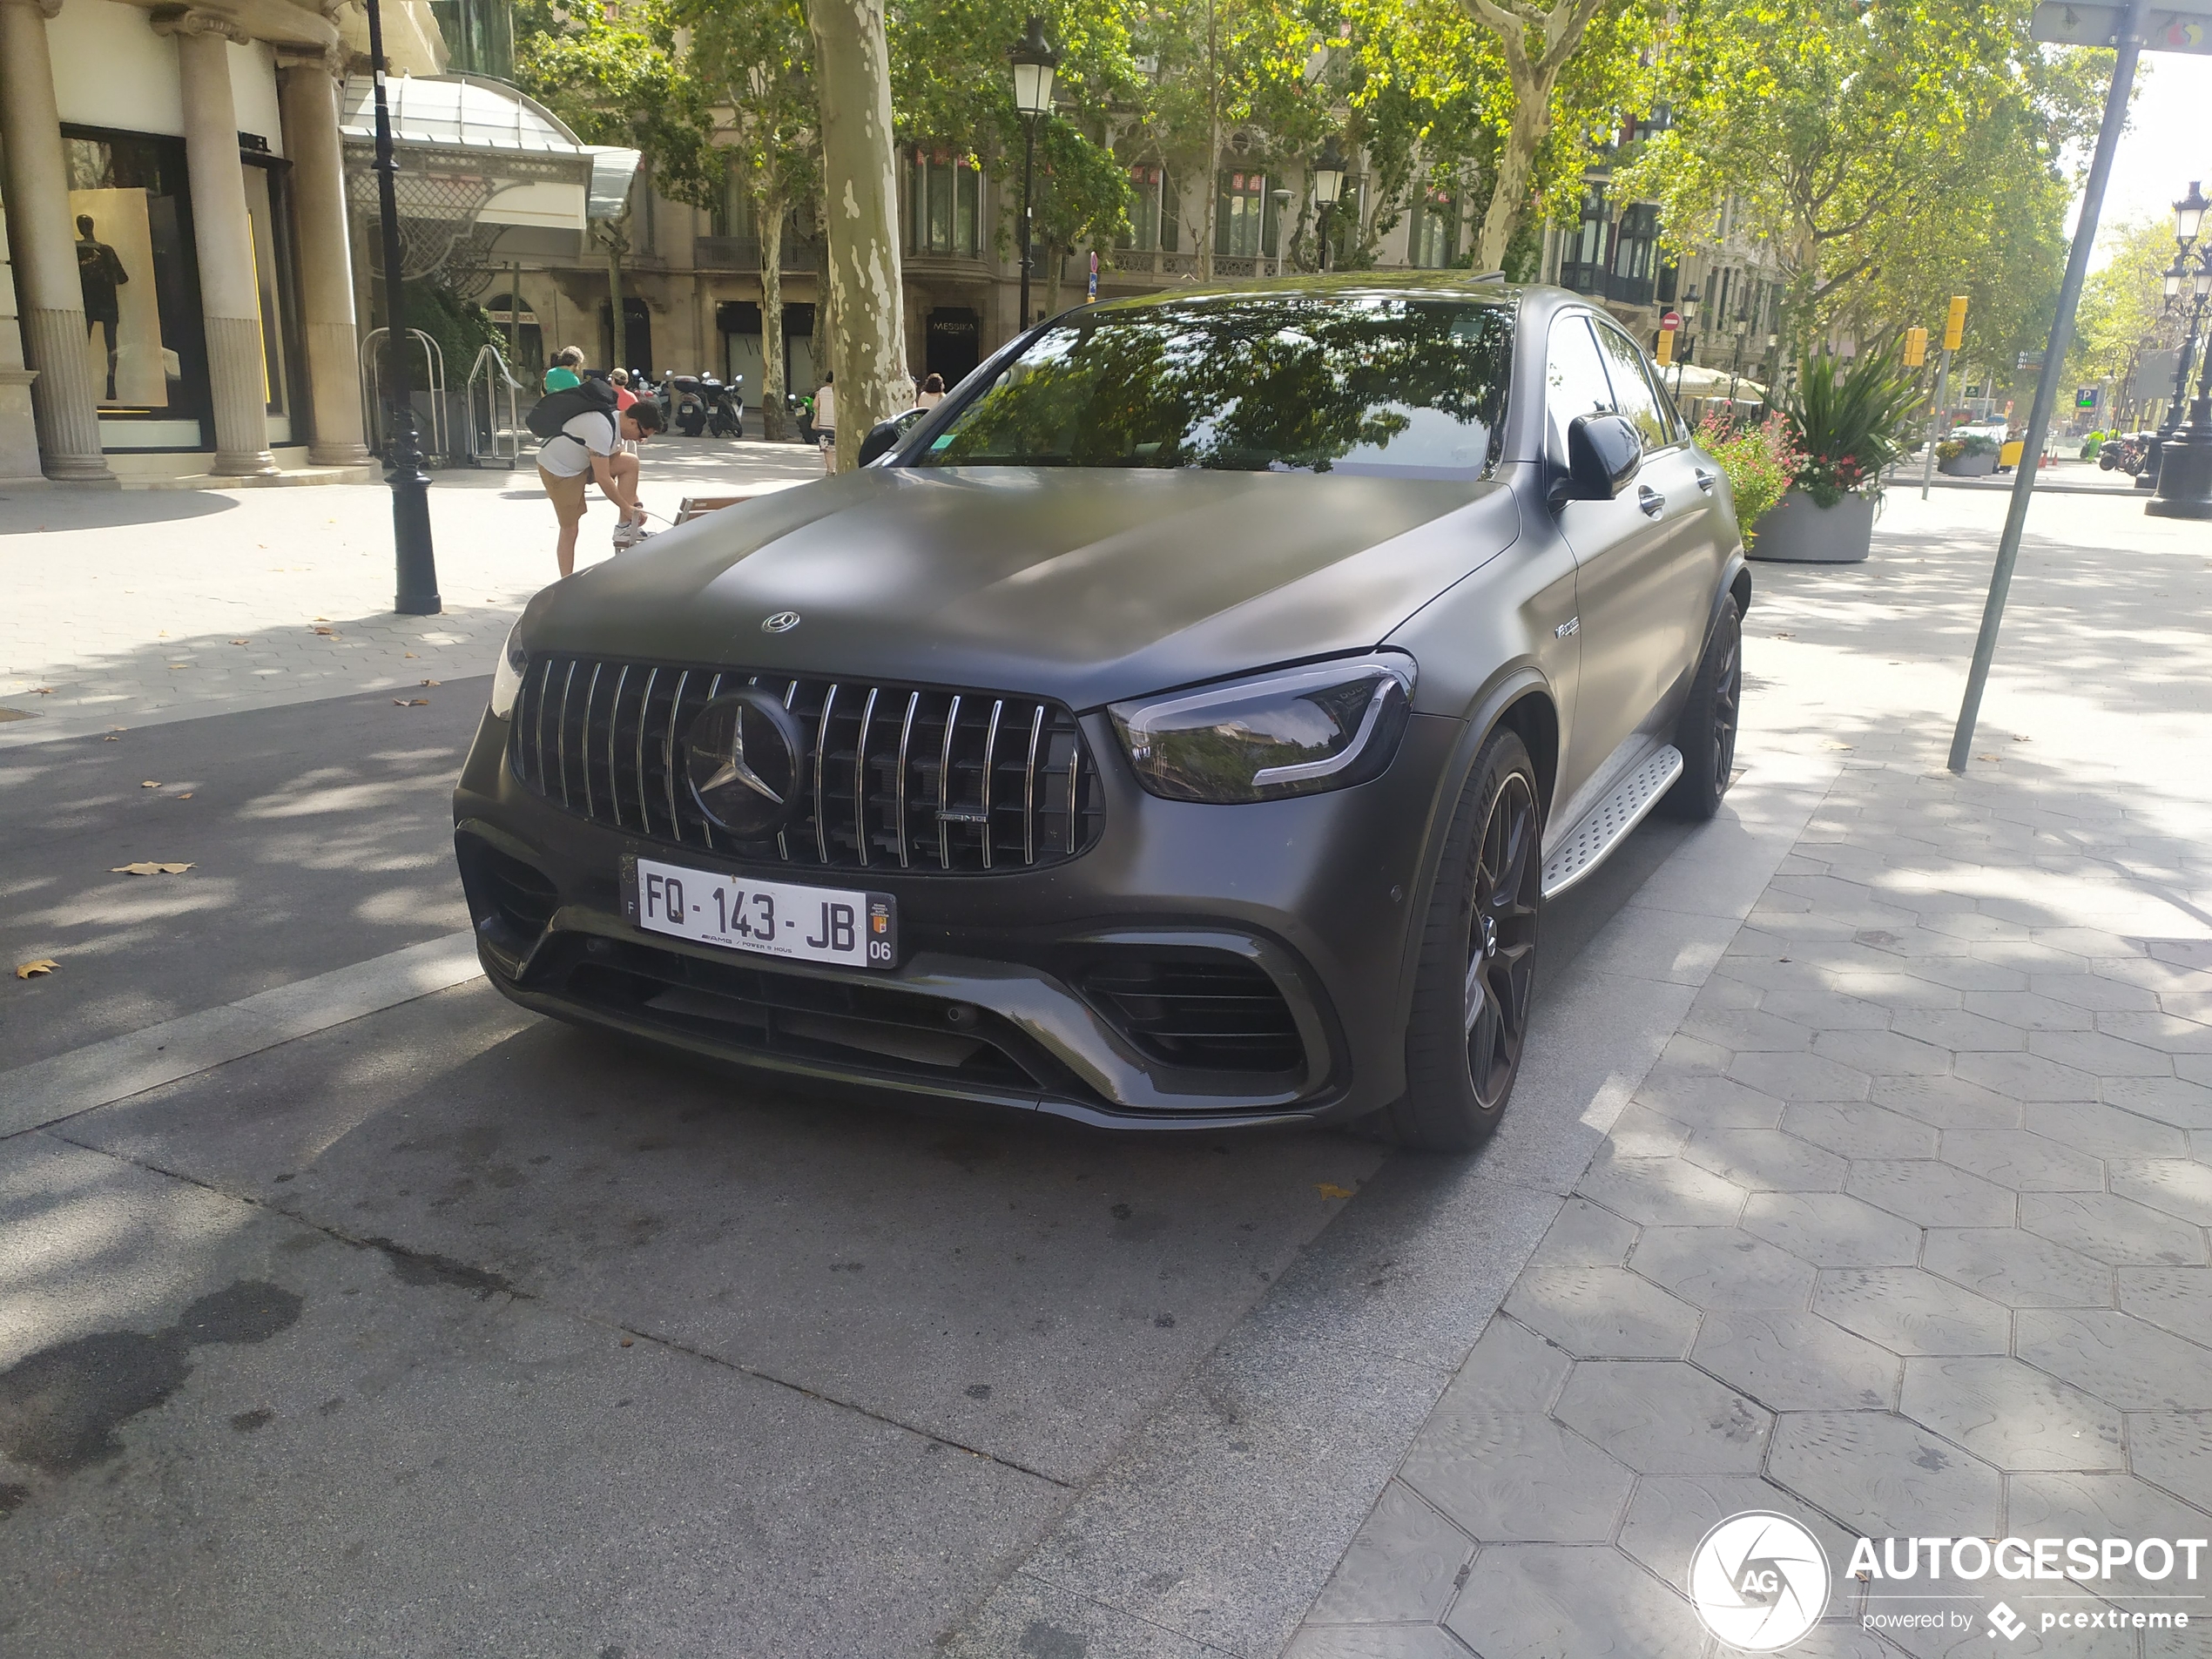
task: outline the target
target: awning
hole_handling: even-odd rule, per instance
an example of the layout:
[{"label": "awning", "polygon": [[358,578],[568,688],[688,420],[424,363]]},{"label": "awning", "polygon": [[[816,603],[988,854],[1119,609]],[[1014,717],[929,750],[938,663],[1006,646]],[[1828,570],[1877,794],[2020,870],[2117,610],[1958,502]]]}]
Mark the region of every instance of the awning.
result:
[{"label": "awning", "polygon": [[[620,216],[641,158],[634,149],[583,145],[551,111],[510,86],[485,78],[452,75],[394,78],[387,81],[387,100],[396,151],[400,152],[400,205],[401,218],[582,230],[591,222]],[[365,173],[374,147],[374,82],[356,76],[345,85],[341,124],[350,170]]]}]

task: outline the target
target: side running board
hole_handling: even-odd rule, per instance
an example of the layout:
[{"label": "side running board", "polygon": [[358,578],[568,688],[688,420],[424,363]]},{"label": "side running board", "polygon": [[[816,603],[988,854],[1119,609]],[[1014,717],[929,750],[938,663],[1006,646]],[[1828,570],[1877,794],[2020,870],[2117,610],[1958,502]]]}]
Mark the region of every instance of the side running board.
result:
[{"label": "side running board", "polygon": [[1672,745],[1662,745],[1631,770],[1615,787],[1582,818],[1561,845],[1544,863],[1541,892],[1547,900],[1559,894],[1595,869],[1657,804],[1685,767],[1683,754]]}]

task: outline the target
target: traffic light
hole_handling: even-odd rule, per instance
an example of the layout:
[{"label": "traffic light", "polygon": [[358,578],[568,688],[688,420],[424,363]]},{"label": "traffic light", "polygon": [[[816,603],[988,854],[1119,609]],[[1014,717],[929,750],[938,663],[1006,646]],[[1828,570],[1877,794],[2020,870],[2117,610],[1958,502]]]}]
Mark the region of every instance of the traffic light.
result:
[{"label": "traffic light", "polygon": [[1956,351],[1961,347],[1969,297],[1963,295],[1953,295],[1951,300],[1943,340],[1943,348],[1947,351]]},{"label": "traffic light", "polygon": [[1924,327],[1913,327],[1905,331],[1903,361],[1905,366],[1918,368],[1925,363],[1929,331]]}]

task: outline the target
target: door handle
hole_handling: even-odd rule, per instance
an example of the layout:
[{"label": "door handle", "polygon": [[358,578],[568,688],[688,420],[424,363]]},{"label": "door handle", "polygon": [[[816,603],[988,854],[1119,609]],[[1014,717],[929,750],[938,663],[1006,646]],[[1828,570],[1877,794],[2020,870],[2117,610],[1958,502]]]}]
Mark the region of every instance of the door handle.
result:
[{"label": "door handle", "polygon": [[1647,485],[1638,487],[1638,507],[1647,516],[1657,518],[1665,509],[1666,498],[1662,494]]},{"label": "door handle", "polygon": [[1713,493],[1716,475],[1699,468],[1695,473],[1697,486],[1701,492],[1709,495]]}]

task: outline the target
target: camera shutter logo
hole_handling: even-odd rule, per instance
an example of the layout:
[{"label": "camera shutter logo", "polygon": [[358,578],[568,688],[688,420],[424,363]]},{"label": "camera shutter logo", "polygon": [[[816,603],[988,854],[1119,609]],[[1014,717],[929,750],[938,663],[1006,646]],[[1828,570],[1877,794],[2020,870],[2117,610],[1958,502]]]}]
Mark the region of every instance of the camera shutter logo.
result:
[{"label": "camera shutter logo", "polygon": [[1825,1609],[1831,1581],[1828,1561],[1817,1538],[1799,1522],[1775,1513],[1745,1512],[1722,1521],[1707,1534],[1693,1554],[1688,1581],[1691,1602],[1705,1628],[1723,1643],[1748,1653],[1774,1653],[1791,1646],[1812,1629]]}]

